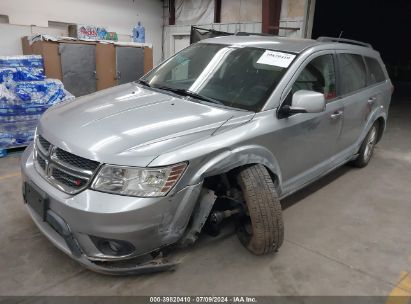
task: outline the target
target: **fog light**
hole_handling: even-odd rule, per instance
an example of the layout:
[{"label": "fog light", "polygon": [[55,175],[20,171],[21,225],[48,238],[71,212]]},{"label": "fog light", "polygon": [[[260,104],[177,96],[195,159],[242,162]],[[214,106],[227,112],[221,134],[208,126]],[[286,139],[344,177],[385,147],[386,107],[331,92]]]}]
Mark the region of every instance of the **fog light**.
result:
[{"label": "fog light", "polygon": [[115,252],[120,252],[121,250],[121,245],[118,243],[114,241],[108,241],[108,244],[109,248]]},{"label": "fog light", "polygon": [[127,256],[131,254],[135,251],[135,247],[130,243],[122,240],[119,240],[105,239],[93,236],[89,236],[95,245],[104,255],[115,256]]}]

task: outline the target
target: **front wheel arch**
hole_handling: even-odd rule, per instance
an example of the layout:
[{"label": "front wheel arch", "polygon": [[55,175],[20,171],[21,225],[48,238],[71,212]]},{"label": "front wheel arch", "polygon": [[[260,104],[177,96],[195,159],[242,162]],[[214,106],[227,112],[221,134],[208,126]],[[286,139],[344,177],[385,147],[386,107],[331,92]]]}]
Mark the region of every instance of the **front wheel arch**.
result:
[{"label": "front wheel arch", "polygon": [[199,166],[194,165],[195,170],[189,173],[185,184],[196,184],[214,176],[225,174],[246,167],[254,165],[263,165],[269,172],[279,192],[281,192],[282,186],[282,176],[279,164],[275,156],[265,147],[258,145],[247,145],[241,146],[228,151],[223,151],[212,156],[206,161],[205,161]]},{"label": "front wheel arch", "polygon": [[280,191],[280,179],[279,175],[275,172],[272,171],[271,168],[261,163],[250,163],[248,164],[239,166],[229,170],[227,172],[223,172],[215,175],[212,175],[204,177],[203,182],[203,187],[207,185],[207,181],[209,181],[213,179],[218,179],[225,175],[230,177],[234,180],[235,176],[240,172],[243,170],[253,166],[260,165],[264,167],[268,172],[275,187],[278,194]]}]

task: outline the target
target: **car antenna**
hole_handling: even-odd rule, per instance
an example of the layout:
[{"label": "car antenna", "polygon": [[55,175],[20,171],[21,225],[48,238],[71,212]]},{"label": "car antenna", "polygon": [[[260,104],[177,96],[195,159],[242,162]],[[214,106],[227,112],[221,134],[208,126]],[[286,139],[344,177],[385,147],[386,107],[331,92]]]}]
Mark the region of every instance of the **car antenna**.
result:
[{"label": "car antenna", "polygon": [[343,34],[343,31],[341,31],[338,38],[341,38]]}]

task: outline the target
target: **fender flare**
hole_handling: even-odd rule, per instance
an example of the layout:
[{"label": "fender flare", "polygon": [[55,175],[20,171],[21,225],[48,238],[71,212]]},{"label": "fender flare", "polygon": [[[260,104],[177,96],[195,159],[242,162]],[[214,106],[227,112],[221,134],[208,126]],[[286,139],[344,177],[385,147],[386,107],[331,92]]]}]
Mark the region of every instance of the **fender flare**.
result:
[{"label": "fender flare", "polygon": [[244,145],[230,150],[226,150],[214,155],[202,164],[199,168],[191,177],[190,184],[196,184],[202,181],[207,177],[219,175],[230,171],[236,168],[248,165],[259,164],[264,165],[269,171],[273,175],[278,179],[275,182],[279,190],[281,189],[282,179],[281,170],[278,162],[274,155],[265,147],[258,145]]}]

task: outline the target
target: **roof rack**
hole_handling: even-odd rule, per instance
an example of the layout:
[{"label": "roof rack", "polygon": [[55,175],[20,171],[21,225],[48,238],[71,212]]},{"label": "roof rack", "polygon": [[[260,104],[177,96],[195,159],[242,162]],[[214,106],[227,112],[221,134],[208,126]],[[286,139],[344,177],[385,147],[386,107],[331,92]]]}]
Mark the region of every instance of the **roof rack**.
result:
[{"label": "roof rack", "polygon": [[238,36],[275,36],[275,35],[263,33],[258,33],[242,32],[237,32],[233,35]]},{"label": "roof rack", "polygon": [[339,38],[329,37],[322,36],[322,37],[317,38],[317,41],[322,42],[330,42],[345,43],[362,46],[367,47],[372,49],[373,48],[371,44],[355,40],[347,39],[343,38]]}]

